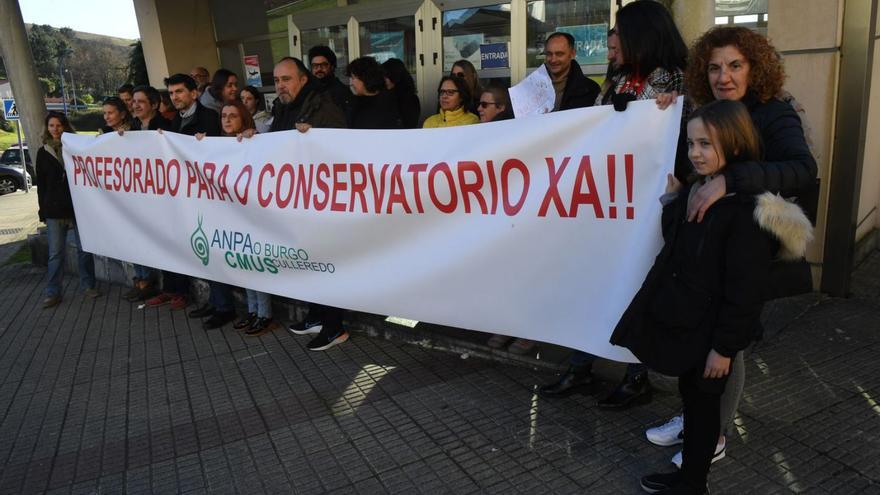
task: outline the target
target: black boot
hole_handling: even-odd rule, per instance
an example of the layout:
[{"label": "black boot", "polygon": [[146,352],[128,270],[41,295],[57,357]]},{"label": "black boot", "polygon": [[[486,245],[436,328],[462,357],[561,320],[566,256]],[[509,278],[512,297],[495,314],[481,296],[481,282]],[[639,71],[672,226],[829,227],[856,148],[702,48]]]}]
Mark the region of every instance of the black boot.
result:
[{"label": "black boot", "polygon": [[648,378],[647,371],[626,376],[624,379],[608,397],[599,401],[597,405],[601,408],[606,409],[624,409],[632,405],[641,404],[645,404],[651,401],[652,397],[652,390]]},{"label": "black boot", "polygon": [[587,387],[592,384],[593,380],[591,369],[589,366],[578,366],[570,365],[566,371],[556,382],[539,387],[538,393],[541,397],[548,398],[556,398],[565,397],[580,389]]}]

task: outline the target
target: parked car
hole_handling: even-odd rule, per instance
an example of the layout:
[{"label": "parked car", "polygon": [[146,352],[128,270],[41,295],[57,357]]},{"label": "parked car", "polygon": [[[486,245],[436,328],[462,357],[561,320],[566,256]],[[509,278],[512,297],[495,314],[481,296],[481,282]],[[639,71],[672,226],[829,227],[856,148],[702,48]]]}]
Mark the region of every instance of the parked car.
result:
[{"label": "parked car", "polygon": [[[10,165],[21,166],[22,160],[22,154],[17,143],[4,151],[0,157],[0,165]],[[23,145],[25,157],[27,158],[27,168],[28,172],[32,177],[35,176],[33,159],[30,157],[27,145]]]},{"label": "parked car", "polygon": [[[14,145],[4,151],[0,157],[0,195],[10,193],[20,189],[25,189],[22,159],[22,150],[18,145]],[[28,185],[32,185],[32,177],[34,176],[33,165],[28,151],[28,147],[24,144],[23,148],[24,154],[27,159],[27,175]]]},{"label": "parked car", "polygon": [[[6,164],[0,164],[0,195],[11,193],[19,189],[25,190],[24,175],[24,170],[21,164],[8,165]],[[32,186],[32,177],[28,172],[27,177],[27,182],[28,186]]]}]

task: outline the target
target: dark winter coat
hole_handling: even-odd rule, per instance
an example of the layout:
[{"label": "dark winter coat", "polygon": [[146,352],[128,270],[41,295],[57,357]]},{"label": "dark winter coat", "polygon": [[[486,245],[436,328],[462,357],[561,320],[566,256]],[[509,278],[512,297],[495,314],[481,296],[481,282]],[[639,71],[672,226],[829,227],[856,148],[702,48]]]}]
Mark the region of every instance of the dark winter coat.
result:
[{"label": "dark winter coat", "polygon": [[601,90],[599,84],[584,75],[579,65],[576,61],[572,61],[560,103],[559,110],[564,110],[587,107],[593,106]]},{"label": "dark winter coat", "polygon": [[195,103],[197,106],[193,119],[183,125],[183,120],[179,112],[172,121],[171,130],[173,132],[193,136],[198,133],[204,133],[208,136],[221,136],[221,128],[220,119],[218,113],[204,106],[197,100]]},{"label": "dark winter coat", "polygon": [[156,130],[160,129],[165,130],[172,130],[172,122],[164,118],[161,114],[157,113],[149,122],[147,129],[143,129],[141,120],[137,118],[132,120],[130,130],[134,131],[143,130]]},{"label": "dark winter coat", "polygon": [[309,81],[300,91],[292,102],[288,104],[283,104],[277,99],[273,111],[273,121],[269,132],[294,129],[296,123],[306,123],[316,128],[346,128],[347,123],[344,113],[334,102],[328,91],[316,91],[313,83]]},{"label": "dark winter coat", "polygon": [[384,89],[373,96],[355,96],[352,101],[348,121],[348,127],[352,129],[398,129],[403,128],[397,105],[397,101],[392,93]]},{"label": "dark winter coat", "polygon": [[761,103],[753,92],[748,92],[741,101],[748,109],[758,133],[762,140],[764,155],[764,160],[741,163],[736,167],[729,167],[723,172],[728,192],[756,194],[766,191],[778,193],[787,198],[795,198],[811,220],[815,221],[818,198],[817,165],[806,141],[800,118],[791,105],[777,98]]},{"label": "dark winter coat", "polygon": [[315,89],[319,91],[327,91],[330,95],[335,105],[345,114],[349,113],[354,96],[350,88],[339,80],[335,75],[332,74],[322,79],[314,78]]},{"label": "dark winter coat", "polygon": [[507,106],[504,111],[497,114],[490,122],[496,122],[500,121],[509,120],[515,118],[512,108],[509,106]]},{"label": "dark winter coat", "polygon": [[397,104],[398,113],[401,119],[402,128],[407,129],[413,129],[420,128],[421,110],[420,101],[417,95],[413,93],[405,93],[397,91],[397,88],[390,91],[396,100]]},{"label": "dark winter coat", "polygon": [[771,261],[776,257],[788,258],[802,255],[812,235],[811,225],[800,208],[769,192],[758,197],[740,194],[727,195],[708,209],[702,222],[686,222],[687,200],[691,188],[685,188],[673,202],[664,207],[662,221],[664,244],[642,286],[621,318],[611,337],[611,343],[629,348],[643,363],[663,374],[677,376],[702,364],[711,349],[726,357],[733,357],[761,335],[760,315],[764,300],[762,288],[768,278]]},{"label": "dark winter coat", "polygon": [[44,145],[38,151],[36,159],[36,170],[35,184],[37,188],[38,204],[39,208],[38,213],[40,221],[48,219],[74,219],[74,210],[71,195],[62,156],[56,156],[55,151],[49,145]]}]

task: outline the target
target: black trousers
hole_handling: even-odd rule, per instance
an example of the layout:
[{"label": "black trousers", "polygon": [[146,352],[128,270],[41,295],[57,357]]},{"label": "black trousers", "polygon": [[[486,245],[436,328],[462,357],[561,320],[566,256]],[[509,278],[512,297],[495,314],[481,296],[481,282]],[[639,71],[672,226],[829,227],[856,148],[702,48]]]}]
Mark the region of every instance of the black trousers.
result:
[{"label": "black trousers", "polygon": [[189,292],[190,278],[189,276],[168,271],[163,271],[163,290],[166,292],[177,295],[188,296]]},{"label": "black trousers", "polygon": [[306,320],[316,321],[320,321],[322,325],[321,335],[331,338],[335,337],[342,331],[343,309],[309,302],[308,313]]},{"label": "black trousers", "polygon": [[725,377],[714,379],[703,378],[704,364],[689,371],[679,378],[679,390],[683,399],[684,429],[683,460],[681,472],[683,483],[701,493],[705,490],[708,474],[715,451],[721,428],[720,421],[720,404],[729,374]]}]

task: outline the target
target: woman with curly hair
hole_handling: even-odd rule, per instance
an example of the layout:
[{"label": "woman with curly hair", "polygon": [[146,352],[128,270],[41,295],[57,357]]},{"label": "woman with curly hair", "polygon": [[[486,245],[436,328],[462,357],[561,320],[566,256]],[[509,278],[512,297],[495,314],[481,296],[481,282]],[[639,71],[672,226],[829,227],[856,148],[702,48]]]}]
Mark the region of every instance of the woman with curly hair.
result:
[{"label": "woman with curly hair", "polygon": [[[737,100],[745,105],[762,141],[764,158],[745,161],[716,175],[694,194],[688,205],[687,221],[702,222],[706,211],[720,199],[732,195],[755,195],[767,191],[794,198],[814,223],[818,190],[816,186],[817,166],[806,140],[801,119],[791,104],[782,100],[785,72],[778,53],[765,37],[746,28],[725,26],[711,29],[696,41],[691,50],[685,77],[686,87],[695,104],[704,105],[717,100]],[[725,457],[726,431],[732,424],[743,390],[745,378],[743,356],[740,351],[732,360],[730,371],[730,383],[722,395],[720,420],[721,432],[712,463]],[[665,424],[646,430],[648,441],[661,446],[677,445],[683,442],[683,418],[677,415]],[[660,491],[665,487],[650,480],[642,480],[645,490]],[[681,466],[683,459],[681,451],[671,458],[674,465]],[[783,286],[789,281],[772,281]],[[802,263],[803,270],[809,271],[808,265]]]},{"label": "woman with curly hair", "polygon": [[386,88],[385,73],[382,67],[375,58],[366,55],[350,62],[347,68],[346,74],[350,79],[353,96],[347,117],[349,129],[402,129],[402,124],[398,109],[398,102],[394,95]]}]

